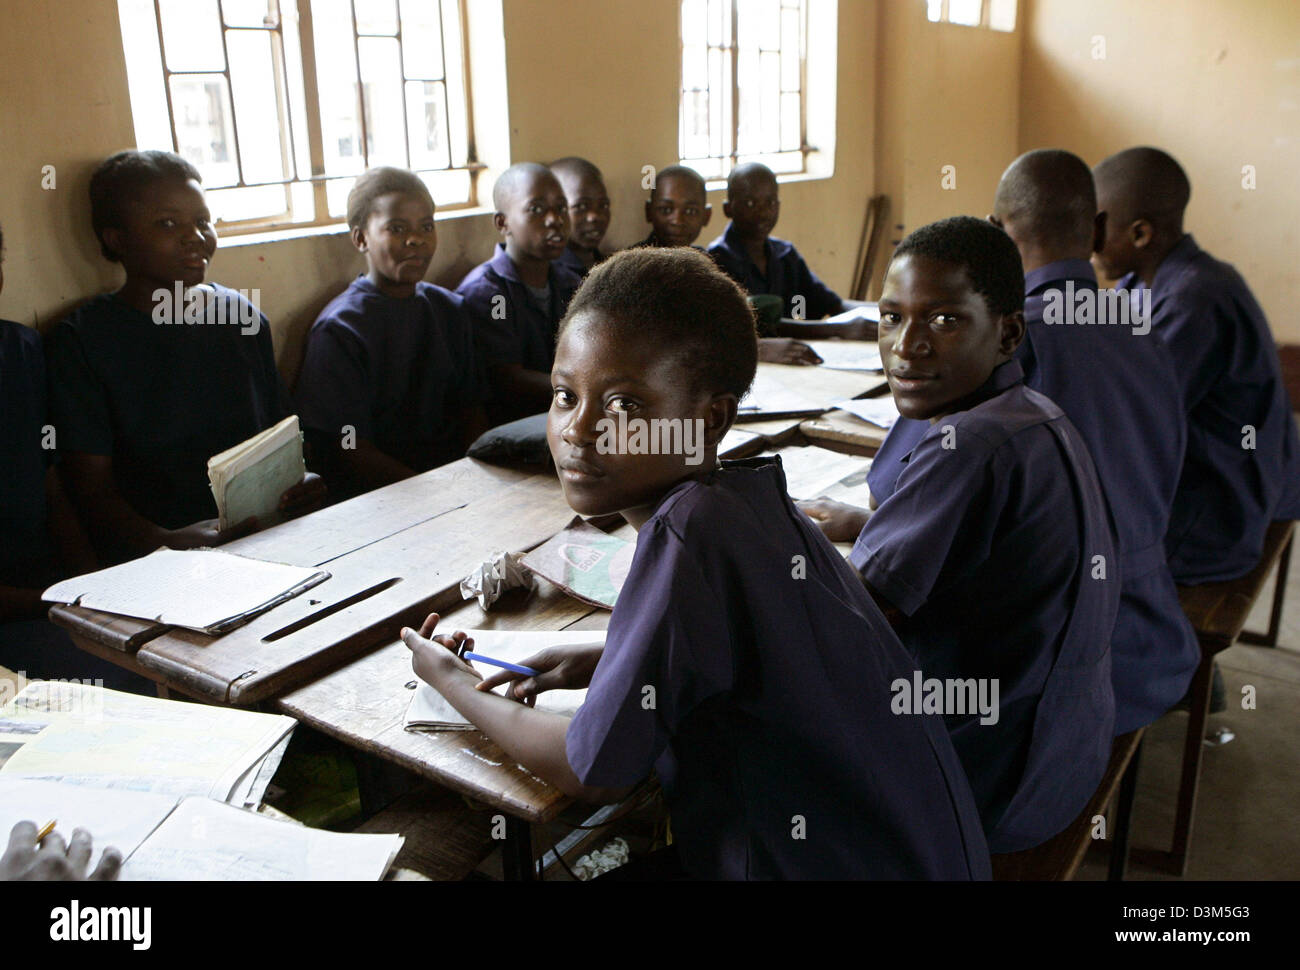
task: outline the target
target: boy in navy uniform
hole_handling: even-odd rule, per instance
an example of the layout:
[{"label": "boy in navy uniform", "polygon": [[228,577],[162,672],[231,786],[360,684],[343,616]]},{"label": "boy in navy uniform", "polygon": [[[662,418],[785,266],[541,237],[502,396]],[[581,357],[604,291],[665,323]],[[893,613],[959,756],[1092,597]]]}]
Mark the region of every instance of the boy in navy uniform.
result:
[{"label": "boy in navy uniform", "polygon": [[[755,162],[739,165],[728,178],[724,213],[731,219],[723,235],[709,244],[708,252],[725,272],[738,282],[750,296],[776,296],[782,301],[782,318],[775,328],[760,335],[770,338],[817,338],[876,339],[876,326],[865,318],[841,323],[818,322],[824,317],[866,304],[861,301],[843,300],[816,277],[791,243],[771,236],[779,216],[778,181],[770,169]],[[820,358],[805,344],[797,344],[806,350],[801,359],[779,360],[765,354],[760,359],[785,363],[821,363]]]},{"label": "boy in navy uniform", "polygon": [[662,247],[692,246],[704,250],[694,244],[711,219],[713,209],[707,201],[706,181],[694,170],[682,165],[671,165],[657,171],[650,197],[645,205],[645,219],[652,228],[650,235],[637,246]]},{"label": "boy in navy uniform", "polygon": [[778,296],[783,300],[783,317],[814,321],[843,311],[846,306],[838,295],[818,279],[792,244],[771,236],[779,217],[780,202],[776,176],[769,168],[758,163],[745,163],[734,169],[728,178],[724,213],[731,220],[722,236],[709,244],[708,251],[723,269],[751,295],[766,294]]},{"label": "boy in navy uniform", "polygon": [[481,403],[484,393],[472,341],[472,327],[462,297],[423,280],[438,246],[432,197],[422,179],[408,171],[381,166],[360,175],[349,194],[347,215],[353,243],[365,256],[368,269],[323,310],[311,328],[296,391],[304,427],[314,439],[333,494],[339,498],[380,487],[464,456],[465,449],[487,426]]},{"label": "boy in navy uniform", "polygon": [[503,239],[492,259],[471,270],[455,291],[464,297],[475,328],[475,344],[486,367],[492,396],[487,415],[494,426],[547,410],[551,396],[549,376],[554,357],[557,326],[582,278],[559,262],[569,239],[567,201],[560,183],[549,169],[537,163],[518,163],[505,171],[494,186],[495,224]]},{"label": "boy in navy uniform", "polygon": [[1109,644],[1119,598],[1118,561],[1106,506],[1084,440],[1056,404],[1026,386],[1015,352],[1024,335],[1024,276],[1016,245],[998,228],[982,220],[959,216],[914,231],[898,246],[888,271],[881,300],[880,346],[887,376],[901,415],[930,424],[888,497],[857,536],[851,560],[928,677],[997,682],[1000,704],[992,722],[968,711],[947,711],[948,727],[971,782],[992,852],[1005,853],[1037,846],[1067,826],[1091,797],[1108,764],[1114,720]]},{"label": "boy in navy uniform", "polygon": [[[119,291],[92,298],[50,332],[47,343],[51,408],[66,482],[105,564],[119,562],[164,546],[181,549],[216,545],[257,525],[248,521],[221,533],[206,470],[208,458],[270,427],[290,413],[289,400],[275,364],[270,329],[265,317],[233,290],[203,281],[218,243],[196,169],[176,154],[154,151],[126,151],[107,159],[93,174],[90,187],[92,220],[104,257],[123,264],[127,277]],[[311,473],[284,494],[280,508],[288,516],[320,506],[325,491],[319,478]],[[190,319],[189,307],[204,305],[201,320]],[[178,290],[186,307],[175,305]]]},{"label": "boy in navy uniform", "polygon": [[[1116,528],[1121,554],[1121,598],[1112,640],[1112,670],[1116,701],[1116,735],[1151,723],[1183,697],[1201,657],[1193,629],[1181,609],[1163,545],[1187,437],[1178,382],[1167,347],[1147,330],[1149,322],[1132,318],[1130,327],[1082,316],[1079,302],[1099,292],[1089,255],[1105,236],[1105,214],[1098,214],[1092,176],[1084,161],[1066,151],[1042,150],[1027,153],[1010,166],[999,183],[992,222],[1005,230],[1018,247],[1026,273],[1026,336],[1017,351],[1027,385],[1047,396],[1065,412],[1089,446]],[[926,422],[899,418],[874,462],[867,482],[877,504],[891,496],[908,455],[929,428]],[[1044,322],[1048,301],[1059,307]]]},{"label": "boy in navy uniform", "polygon": [[[463,633],[429,642],[438,618],[431,615],[421,632],[403,630],[417,673],[524,766],[578,799],[611,802],[656,770],[671,805],[675,855],[686,876],[708,879],[825,878],[982,878],[989,864],[968,788],[939,719],[931,715],[898,716],[891,712],[891,688],[913,665],[852,570],[790,501],[778,460],[718,463],[716,449],[757,369],[753,317],[740,290],[702,255],[686,250],[635,249],[616,254],[592,272],[562,325],[548,438],[568,502],[581,516],[620,512],[638,531],[635,557],[611,618],[605,647],[551,649],[524,662],[541,673],[509,688],[516,700],[546,688],[589,686],[585,703],[571,721],[483,691],[513,675],[485,680],[453,654]],[[703,435],[703,459],[597,448],[601,420],[624,413],[632,420],[693,421]],[[796,816],[807,821],[803,835],[791,838]]]},{"label": "boy in navy uniform", "polygon": [[1182,391],[1189,427],[1186,457],[1170,520],[1166,549],[1175,580],[1185,584],[1226,581],[1248,573],[1261,556],[1265,532],[1271,520],[1300,518],[1300,440],[1282,377],[1276,348],[1262,310],[1237,270],[1200,249],[1182,225],[1191,187],[1179,163],[1161,150],[1141,146],[1121,152],[1100,163],[1094,171],[1101,208],[1107,213],[1107,232],[1096,261],[1110,278],[1124,277],[1120,288],[1150,287],[1153,328],[1171,350]]},{"label": "boy in navy uniform", "polygon": [[579,157],[569,156],[551,163],[549,167],[559,180],[567,201],[570,226],[570,239],[559,262],[581,277],[585,277],[592,267],[607,257],[599,249],[611,220],[610,200],[601,172],[592,162]]}]

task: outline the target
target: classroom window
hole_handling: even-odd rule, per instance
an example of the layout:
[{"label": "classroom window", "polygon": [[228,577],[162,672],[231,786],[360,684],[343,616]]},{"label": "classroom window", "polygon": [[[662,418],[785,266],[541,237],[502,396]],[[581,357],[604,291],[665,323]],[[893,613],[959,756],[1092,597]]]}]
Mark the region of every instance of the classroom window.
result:
[{"label": "classroom window", "polygon": [[710,179],[722,178],[739,162],[759,161],[781,174],[807,171],[807,155],[812,149],[807,138],[807,0],[681,0],[682,76],[680,111],[680,160]]},{"label": "classroom window", "polygon": [[464,0],[118,0],[137,147],[174,150],[199,168],[215,219],[227,233],[338,223],[344,216],[347,195],[356,176],[376,164],[415,170],[427,182],[440,209],[476,205],[477,162],[469,107]]},{"label": "classroom window", "polygon": [[1017,10],[1017,0],[926,0],[927,19],[933,22],[943,22],[971,26],[981,26],[1004,32],[1011,32],[1015,30]]}]

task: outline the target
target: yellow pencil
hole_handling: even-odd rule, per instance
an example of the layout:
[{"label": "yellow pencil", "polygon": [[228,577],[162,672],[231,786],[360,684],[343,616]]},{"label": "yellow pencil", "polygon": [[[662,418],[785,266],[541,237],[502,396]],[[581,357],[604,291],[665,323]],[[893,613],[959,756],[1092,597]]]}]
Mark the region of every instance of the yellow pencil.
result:
[{"label": "yellow pencil", "polygon": [[53,832],[57,823],[57,819],[52,819],[43,826],[39,831],[36,840],[36,844],[40,845],[45,838]]}]

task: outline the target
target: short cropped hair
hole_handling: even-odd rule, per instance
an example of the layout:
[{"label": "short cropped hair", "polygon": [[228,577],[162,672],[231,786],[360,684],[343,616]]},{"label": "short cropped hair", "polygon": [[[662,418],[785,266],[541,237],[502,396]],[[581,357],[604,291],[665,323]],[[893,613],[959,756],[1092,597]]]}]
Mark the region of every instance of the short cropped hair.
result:
[{"label": "short cropped hair", "polygon": [[741,289],[706,255],[689,247],[673,248],[637,248],[621,251],[595,267],[576,293],[559,328],[561,334],[577,317],[596,316],[617,336],[649,340],[675,354],[685,372],[692,392],[731,393],[742,398],[754,380],[757,364],[757,339],[754,313]]},{"label": "short cropped hair", "polygon": [[372,213],[379,198],[389,193],[401,193],[418,197],[426,201],[433,209],[434,201],[428,187],[421,178],[410,171],[394,167],[382,166],[369,169],[356,179],[347,199],[347,224],[351,230],[364,226]]},{"label": "short cropped hair", "polygon": [[985,220],[967,216],[957,216],[938,221],[917,229],[904,238],[893,254],[893,260],[908,255],[919,255],[964,268],[975,292],[980,293],[992,314],[1003,315],[1024,311],[1025,293],[1023,265],[1016,245],[1004,231]]},{"label": "short cropped hair", "polygon": [[1127,225],[1139,219],[1144,219],[1167,231],[1181,233],[1184,213],[1190,199],[1191,187],[1185,171],[1171,155],[1155,147],[1141,146],[1124,150],[1109,157],[1096,166],[1094,174],[1099,193],[1108,197],[1113,209],[1109,216]]},{"label": "short cropped hair", "polygon": [[577,156],[566,156],[550,163],[548,167],[554,172],[566,171],[575,175],[579,178],[589,178],[604,183],[603,175],[598,167],[588,160]]},{"label": "short cropped hair", "polygon": [[655,180],[655,189],[657,189],[662,180],[669,178],[680,178],[691,182],[698,190],[701,196],[707,198],[707,188],[705,180],[697,171],[684,165],[674,164],[658,170]]},{"label": "short cropped hair", "polygon": [[755,162],[747,162],[736,166],[729,174],[727,180],[727,199],[733,199],[739,182],[746,182],[752,179],[757,179],[774,184],[779,183],[775,174],[768,166]]},{"label": "short cropped hair", "polygon": [[92,175],[89,188],[91,207],[92,226],[101,246],[101,252],[107,260],[116,262],[121,258],[110,249],[104,239],[103,232],[109,228],[124,229],[124,213],[126,205],[136,200],[144,188],[162,181],[173,180],[202,182],[201,174],[191,163],[174,153],[155,150],[129,150],[115,154],[101,163]]}]

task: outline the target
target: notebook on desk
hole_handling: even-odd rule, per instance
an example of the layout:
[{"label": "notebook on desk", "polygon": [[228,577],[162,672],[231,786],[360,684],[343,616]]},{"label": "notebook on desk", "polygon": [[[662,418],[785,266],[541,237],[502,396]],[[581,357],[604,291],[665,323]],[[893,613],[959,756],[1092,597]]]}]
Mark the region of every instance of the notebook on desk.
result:
[{"label": "notebook on desk", "polygon": [[72,578],[53,585],[41,594],[44,600],[159,622],[217,636],[327,580],[331,575],[327,571],[257,560],[214,549],[182,550],[160,549],[149,555],[116,566]]},{"label": "notebook on desk", "polygon": [[[542,650],[552,646],[605,643],[605,631],[544,631],[466,630],[467,635],[474,640],[473,651],[518,665]],[[454,730],[474,730],[475,726],[462,716],[435,688],[421,681],[414,692],[409,705],[404,726],[407,731]],[[551,690],[537,695],[535,708],[572,717],[585,700],[586,694],[584,690]],[[501,670],[497,667],[471,660],[470,664],[486,678]],[[495,693],[504,694],[504,687],[498,687]]]},{"label": "notebook on desk", "polygon": [[332,833],[278,820],[200,796],[178,798],[140,791],[91,789],[55,782],[0,776],[0,830],[7,834],[16,822],[56,820],[56,829],[67,841],[76,827],[85,828],[93,838],[91,869],[98,864],[104,848],[115,847],[125,859],[119,879],[124,881],[377,880],[384,876],[404,841],[400,835]]}]

